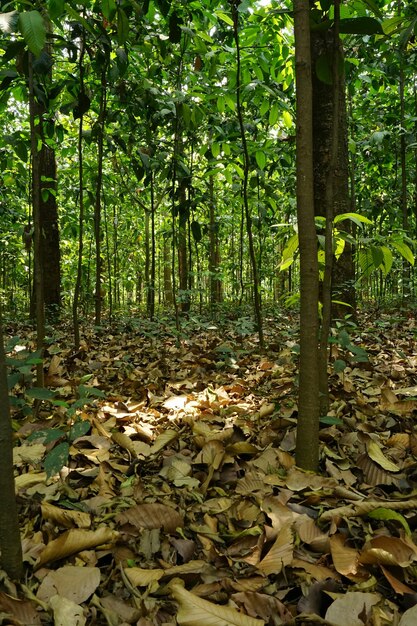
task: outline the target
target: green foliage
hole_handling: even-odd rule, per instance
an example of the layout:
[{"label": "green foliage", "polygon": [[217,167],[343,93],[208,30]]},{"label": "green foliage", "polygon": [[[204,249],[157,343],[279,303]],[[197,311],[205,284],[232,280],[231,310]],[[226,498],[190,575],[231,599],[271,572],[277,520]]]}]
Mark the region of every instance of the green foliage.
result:
[{"label": "green foliage", "polygon": [[45,45],[46,39],[46,31],[44,21],[40,13],[35,10],[30,11],[19,13],[19,24],[20,30],[30,51],[37,57],[40,55]]},{"label": "green foliage", "polygon": [[400,523],[403,527],[407,535],[411,537],[411,530],[407,521],[402,514],[395,510],[380,507],[368,513],[368,517],[372,519],[387,521],[395,521]]}]

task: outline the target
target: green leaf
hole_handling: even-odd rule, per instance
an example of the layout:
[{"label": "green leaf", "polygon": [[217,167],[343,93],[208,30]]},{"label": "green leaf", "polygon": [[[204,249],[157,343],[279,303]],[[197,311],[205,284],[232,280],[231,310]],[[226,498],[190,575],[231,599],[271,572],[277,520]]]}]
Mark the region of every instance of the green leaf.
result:
[{"label": "green leaf", "polygon": [[333,364],[333,368],[336,373],[343,372],[345,369],[347,365],[345,361],[341,359],[336,359]]},{"label": "green leaf", "polygon": [[278,120],[279,114],[279,110],[278,106],[275,104],[270,108],[269,115],[269,125],[273,126]]},{"label": "green leaf", "polygon": [[373,221],[366,217],[357,213],[351,212],[340,214],[334,217],[334,224],[336,224],[347,219],[353,222],[359,226],[361,226],[362,223],[372,225]]},{"label": "green leaf", "polygon": [[28,157],[28,152],[27,147],[25,142],[20,141],[13,144],[12,145],[13,148],[17,156],[25,163],[27,163]]},{"label": "green leaf", "polygon": [[64,0],[49,0],[48,5],[48,12],[51,19],[54,20],[63,14],[64,10]]},{"label": "green leaf", "polygon": [[334,416],[321,416],[319,419],[320,423],[322,423],[328,425],[343,425],[343,421],[341,419]]},{"label": "green leaf", "polygon": [[369,277],[369,276],[375,269],[373,257],[372,253],[370,248],[365,248],[360,250],[359,249],[358,258],[359,264],[362,270],[363,276],[365,278]]},{"label": "green leaf", "polygon": [[407,521],[406,520],[403,515],[394,510],[389,509],[382,507],[380,507],[368,513],[368,517],[374,519],[386,521],[389,520],[394,520],[399,522],[403,527],[407,535],[411,536],[411,531]]},{"label": "green leaf", "polygon": [[381,246],[381,250],[383,255],[383,267],[381,268],[385,276],[389,273],[392,267],[393,263],[393,255],[391,251],[388,247],[384,246]]},{"label": "green leaf", "polygon": [[214,158],[216,158],[219,156],[220,152],[220,144],[217,142],[213,142],[211,146],[211,151]]},{"label": "green leaf", "polygon": [[91,426],[90,422],[87,420],[83,420],[79,419],[74,423],[69,432],[68,437],[71,442],[80,437],[84,435],[90,430]]},{"label": "green leaf", "polygon": [[104,17],[110,22],[112,22],[115,16],[116,12],[116,4],[115,0],[102,0],[101,5],[101,10]]},{"label": "green leaf", "polygon": [[262,151],[256,151],[255,156],[257,164],[260,170],[262,170],[265,168],[266,162],[266,156],[264,152]]},{"label": "green leaf", "polygon": [[37,431],[33,432],[32,434],[28,436],[27,441],[31,441],[42,440],[46,445],[55,441],[66,435],[64,431],[58,428],[50,428],[48,429],[44,429]]},{"label": "green leaf", "polygon": [[69,17],[80,23],[84,28],[84,29],[95,37],[96,37],[97,33],[87,20],[77,11],[69,4],[65,2],[64,8]]},{"label": "green leaf", "polygon": [[263,100],[259,110],[260,116],[262,116],[263,117],[265,115],[269,108],[269,104],[268,100]]},{"label": "green leaf", "polygon": [[117,7],[117,37],[119,45],[122,46],[126,43],[129,33],[129,21],[124,10],[120,7]]},{"label": "green leaf", "polygon": [[363,1],[368,7],[377,17],[382,18],[383,14],[381,10],[378,6],[375,0],[363,0]]},{"label": "green leaf", "polygon": [[32,11],[24,12],[19,14],[19,26],[23,37],[29,49],[35,56],[39,56],[45,45],[46,37],[46,31],[44,21],[41,15],[38,11],[34,10]]},{"label": "green leaf", "polygon": [[193,220],[190,225],[192,233],[194,239],[198,244],[202,239],[202,233],[201,226],[199,222],[195,220]]},{"label": "green leaf", "polygon": [[282,116],[283,121],[286,128],[288,129],[292,128],[293,124],[293,119],[289,111],[283,111]]},{"label": "green leaf", "polygon": [[215,11],[215,15],[221,20],[225,22],[227,24],[233,27],[233,21],[230,16],[229,16],[223,12],[219,11]]},{"label": "green leaf", "polygon": [[402,255],[402,257],[410,263],[410,265],[414,266],[415,260],[414,255],[412,251],[408,245],[404,241],[398,240],[391,240],[390,242],[393,247]]},{"label": "green leaf", "polygon": [[224,113],[225,109],[225,100],[224,96],[220,95],[217,99],[217,108],[220,113]]},{"label": "green leaf", "polygon": [[62,442],[52,449],[46,456],[44,462],[44,468],[48,477],[50,477],[60,472],[60,471],[67,462],[69,453],[69,442]]},{"label": "green leaf", "polygon": [[24,394],[30,398],[40,400],[48,400],[54,397],[55,393],[51,390],[46,388],[33,387],[35,388],[27,389]]},{"label": "green leaf", "polygon": [[340,20],[340,32],[346,34],[374,35],[375,34],[384,34],[381,23],[373,17],[363,16],[364,17],[353,18],[349,18]]}]

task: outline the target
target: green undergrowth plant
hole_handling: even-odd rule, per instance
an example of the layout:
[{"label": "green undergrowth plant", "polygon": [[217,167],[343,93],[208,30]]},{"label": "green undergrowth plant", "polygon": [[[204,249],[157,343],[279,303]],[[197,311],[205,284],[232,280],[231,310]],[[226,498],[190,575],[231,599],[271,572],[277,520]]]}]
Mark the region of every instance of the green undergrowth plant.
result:
[{"label": "green undergrowth plant", "polygon": [[67,462],[71,443],[88,432],[90,428],[89,421],[80,419],[78,412],[86,406],[94,404],[96,400],[105,398],[105,393],[101,390],[86,384],[91,378],[91,374],[82,377],[79,383],[71,393],[71,397],[68,397],[68,389],[60,388],[54,390],[33,386],[35,378],[34,368],[43,361],[38,350],[33,352],[21,345],[19,337],[14,337],[7,343],[7,352],[15,355],[7,357],[8,373],[8,386],[10,394],[10,402],[13,418],[13,426],[15,430],[19,430],[21,418],[29,418],[41,403],[46,409],[50,406],[51,412],[58,407],[62,412],[64,425],[53,425],[34,432],[26,439],[29,443],[35,441],[44,444],[47,451],[43,461],[43,465],[48,477],[58,473]]}]

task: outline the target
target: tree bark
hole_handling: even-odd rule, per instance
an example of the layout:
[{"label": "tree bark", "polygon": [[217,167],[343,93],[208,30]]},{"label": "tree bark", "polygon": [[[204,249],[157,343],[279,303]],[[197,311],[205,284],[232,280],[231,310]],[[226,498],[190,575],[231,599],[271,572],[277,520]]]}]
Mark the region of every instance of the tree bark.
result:
[{"label": "tree bark", "polygon": [[313,135],[312,90],[310,39],[310,9],[308,0],[294,0],[295,61],[296,79],[296,131],[297,215],[299,235],[300,263],[300,354],[298,416],[296,442],[296,464],[306,470],[316,471],[318,467],[319,449],[319,388],[318,365],[318,332],[319,328],[318,305],[318,272],[317,239],[314,210],[313,165]]},{"label": "tree bark", "polygon": [[1,566],[12,579],[20,579],[23,574],[22,551],[15,491],[13,468],[13,454],[12,431],[10,416],[6,361],[5,356],[3,335],[2,314],[0,308],[0,542]]},{"label": "tree bark", "polygon": [[[331,82],[322,82],[314,69],[320,59],[330,60],[335,56],[334,29],[314,30],[311,35],[311,50],[313,73],[313,129],[314,189],[314,197],[315,215],[324,217],[327,212],[326,199],[329,176],[333,178],[333,207],[330,207],[333,216],[350,211],[348,157],[348,140],[344,73],[339,71],[337,108],[333,103],[333,86]],[[332,317],[342,317],[355,311],[356,305],[354,260],[351,245],[346,243],[342,255],[333,263],[332,278]],[[334,123],[338,127],[337,154],[333,165],[332,152],[333,133]],[[339,229],[350,232],[350,221],[339,223]],[[343,57],[342,43],[338,42],[340,64]],[[338,120],[334,120],[334,111],[337,111]]]}]

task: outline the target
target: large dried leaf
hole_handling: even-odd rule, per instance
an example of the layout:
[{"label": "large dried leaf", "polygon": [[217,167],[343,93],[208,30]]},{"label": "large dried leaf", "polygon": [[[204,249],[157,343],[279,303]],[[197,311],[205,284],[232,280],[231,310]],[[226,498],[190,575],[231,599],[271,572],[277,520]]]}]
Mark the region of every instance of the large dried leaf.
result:
[{"label": "large dried leaf", "polygon": [[372,607],[380,602],[381,596],[376,593],[348,592],[343,596],[336,599],[330,606],[326,613],[326,619],[336,626],[363,626],[367,623],[371,615]]},{"label": "large dried leaf", "polygon": [[82,603],[95,592],[100,582],[100,572],[99,568],[70,566],[69,565],[58,569],[59,570],[49,572],[43,580],[37,592],[37,596],[40,600],[47,601],[53,596],[57,594],[68,599],[76,604]]},{"label": "large dried leaf", "polygon": [[370,540],[369,546],[362,550],[359,558],[361,563],[366,564],[370,564],[391,565],[395,566],[406,567],[417,559],[415,548],[399,538],[393,537],[380,536]]},{"label": "large dried leaf", "polygon": [[12,620],[17,622],[17,624],[22,625],[41,626],[41,619],[36,606],[35,602],[27,600],[21,600],[11,596],[1,591],[0,592],[0,620],[1,618],[1,613],[8,616],[10,621]]},{"label": "large dried leaf", "polygon": [[345,537],[339,533],[330,537],[330,546],[333,563],[338,573],[339,573],[345,576],[356,575],[360,566],[359,563],[359,552],[353,548],[345,545]]},{"label": "large dried leaf", "polygon": [[118,536],[117,532],[106,526],[100,526],[97,530],[93,531],[79,529],[75,529],[64,532],[61,536],[56,539],[51,541],[45,548],[40,555],[37,568],[45,564],[59,560],[82,551],[109,543],[113,543]]},{"label": "large dried leaf", "polygon": [[42,514],[43,518],[51,521],[57,525],[69,528],[75,527],[82,528],[89,528],[91,525],[91,518],[90,514],[80,511],[69,510],[60,508],[45,501],[41,506]]},{"label": "large dried leaf", "polygon": [[394,463],[387,458],[386,458],[381,449],[375,441],[371,440],[367,443],[367,450],[370,457],[374,461],[384,469],[391,472],[399,472],[400,468]]},{"label": "large dried leaf", "polygon": [[53,610],[54,618],[54,626],[86,626],[86,618],[82,607],[64,597],[55,594],[50,600],[50,605]]},{"label": "large dried leaf", "polygon": [[178,584],[172,584],[171,589],[172,595],[179,605],[179,610],[177,614],[177,622],[182,626],[264,626],[265,622],[261,620],[248,616],[232,608],[212,603],[197,596],[189,592]]},{"label": "large dried leaf", "polygon": [[283,568],[291,563],[293,556],[293,534],[291,524],[286,524],[280,531],[276,540],[264,558],[258,563],[257,568],[262,573],[267,576],[271,574],[279,574]]},{"label": "large dried leaf", "polygon": [[169,533],[173,533],[178,527],[183,527],[184,523],[183,516],[173,508],[164,504],[156,503],[151,503],[134,506],[124,511],[117,516],[117,523],[122,524],[128,523],[138,528],[145,528],[149,529],[162,528]]}]

